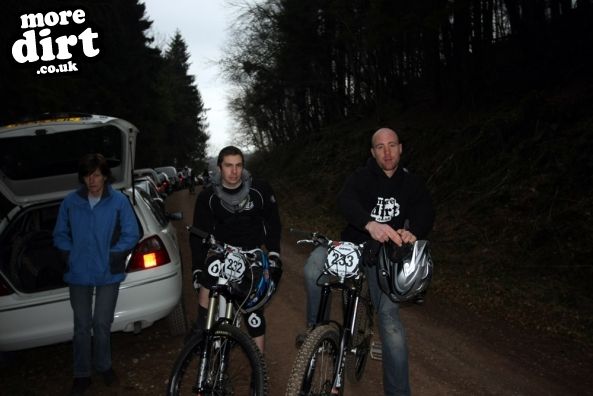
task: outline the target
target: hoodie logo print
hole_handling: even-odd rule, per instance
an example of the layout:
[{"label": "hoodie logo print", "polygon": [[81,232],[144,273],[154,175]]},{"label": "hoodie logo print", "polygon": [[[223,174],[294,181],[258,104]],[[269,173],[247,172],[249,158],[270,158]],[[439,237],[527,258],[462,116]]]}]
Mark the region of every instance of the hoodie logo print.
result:
[{"label": "hoodie logo print", "polygon": [[[250,199],[249,194],[246,198],[247,201],[244,205],[244,210],[248,211],[253,209],[254,207],[254,202]],[[243,201],[242,204],[243,206]]]},{"label": "hoodie logo print", "polygon": [[378,197],[376,206],[372,209],[371,216],[375,221],[382,223],[389,222],[393,218],[398,216],[400,212],[400,206],[394,197],[388,198]]}]

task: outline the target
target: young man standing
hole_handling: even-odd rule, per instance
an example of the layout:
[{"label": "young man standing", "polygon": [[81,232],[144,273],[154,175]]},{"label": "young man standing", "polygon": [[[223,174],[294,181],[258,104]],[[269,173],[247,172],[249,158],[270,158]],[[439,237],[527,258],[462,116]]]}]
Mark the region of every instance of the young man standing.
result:
[{"label": "young man standing", "polygon": [[[276,199],[270,186],[262,180],[253,179],[244,166],[244,157],[240,149],[229,145],[220,151],[217,162],[220,174],[213,177],[212,185],[201,191],[196,200],[193,225],[201,230],[212,234],[218,241],[247,250],[264,246],[267,250],[271,266],[282,267],[279,256],[280,248],[281,226]],[[205,325],[208,303],[209,288],[216,279],[208,274],[207,261],[208,248],[198,236],[190,235],[190,244],[192,251],[192,263],[194,287],[199,291],[199,300],[197,326],[200,330]],[[245,316],[247,330],[263,353],[264,349],[265,319],[261,308]]]}]

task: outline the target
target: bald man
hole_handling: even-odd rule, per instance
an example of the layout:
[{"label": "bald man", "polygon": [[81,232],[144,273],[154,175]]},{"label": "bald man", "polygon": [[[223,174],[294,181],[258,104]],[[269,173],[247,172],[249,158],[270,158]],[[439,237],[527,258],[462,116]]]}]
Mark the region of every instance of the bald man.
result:
[{"label": "bald man", "polygon": [[[370,157],[365,166],[358,169],[348,177],[338,196],[338,207],[348,224],[341,234],[341,240],[358,244],[371,241],[366,246],[377,245],[383,242],[391,241],[400,247],[404,243],[413,243],[418,239],[425,239],[432,228],[434,220],[434,211],[430,194],[422,181],[400,165],[403,148],[396,130],[385,127],[374,131],[371,140]],[[378,284],[376,269],[365,266],[365,271],[373,304],[378,314],[380,335],[382,343],[383,379],[385,395],[410,395],[408,367],[408,353],[404,327],[399,316],[399,305],[382,292]],[[319,247],[311,252],[304,269],[308,300],[307,311],[307,326],[315,325],[321,292],[316,280],[322,272],[327,252],[325,248]],[[300,334],[296,341],[298,345],[304,337]],[[370,250],[377,253],[378,247]]]}]

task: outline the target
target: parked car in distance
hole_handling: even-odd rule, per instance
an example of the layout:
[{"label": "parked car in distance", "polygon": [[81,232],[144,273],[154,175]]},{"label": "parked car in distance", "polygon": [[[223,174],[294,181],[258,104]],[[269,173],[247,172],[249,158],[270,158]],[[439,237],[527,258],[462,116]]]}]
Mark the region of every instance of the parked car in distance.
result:
[{"label": "parked car in distance", "polygon": [[139,242],[127,260],[126,277],[121,284],[111,331],[137,332],[163,318],[167,318],[172,334],[183,334],[186,327],[181,297],[182,277],[178,240],[171,218],[181,218],[180,214],[170,215],[165,212],[163,206],[141,188],[132,188],[132,160],[138,131],[134,125],[122,119],[95,115],[62,115],[58,117],[47,116],[39,120],[0,127],[0,351],[18,350],[68,341],[72,338],[73,322],[67,285],[63,281],[63,265],[53,243],[52,233],[61,201],[67,194],[80,186],[77,175],[79,157],[89,152],[100,152],[107,158],[114,178],[113,188],[121,191],[128,197],[136,215],[141,234]]},{"label": "parked car in distance", "polygon": [[160,172],[165,173],[168,177],[170,182],[173,189],[174,190],[176,190],[180,188],[180,182],[176,168],[173,166],[164,166],[162,167],[157,167],[154,169],[158,172]]},{"label": "parked car in distance", "polygon": [[164,206],[164,200],[168,194],[159,192],[157,187],[154,183],[150,177],[143,176],[145,177],[134,177],[134,187],[139,188],[143,190],[155,201],[160,202]]},{"label": "parked car in distance", "polygon": [[142,168],[140,169],[135,169],[133,173],[136,180],[136,178],[145,177],[149,177],[153,181],[157,188],[157,190],[162,183],[162,179],[163,178],[159,177],[159,174],[155,169],[151,168]]},{"label": "parked car in distance", "polygon": [[171,194],[173,191],[173,186],[169,178],[166,173],[161,172],[160,174],[159,172],[159,177],[161,181],[160,191],[163,192],[167,194]]}]

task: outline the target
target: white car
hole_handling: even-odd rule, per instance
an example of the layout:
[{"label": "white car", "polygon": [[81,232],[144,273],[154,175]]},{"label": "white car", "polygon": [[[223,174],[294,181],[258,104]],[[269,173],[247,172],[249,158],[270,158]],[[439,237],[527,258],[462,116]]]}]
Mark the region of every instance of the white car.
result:
[{"label": "white car", "polygon": [[152,178],[146,176],[140,177],[134,176],[134,186],[143,190],[155,201],[160,202],[164,208],[164,200],[166,197],[166,193],[160,193],[157,186],[153,182]]},{"label": "white car", "polygon": [[141,169],[135,169],[134,172],[134,178],[137,179],[144,177],[146,177],[150,178],[155,185],[157,189],[160,193],[164,191],[160,191],[160,186],[162,183],[162,179],[156,171],[152,168],[143,168]]},{"label": "white car", "polygon": [[88,115],[64,116],[60,118],[47,117],[41,120],[0,127],[0,351],[13,351],[72,340],[73,320],[67,285],[62,280],[62,263],[53,245],[52,234],[59,206],[64,196],[80,186],[77,175],[79,158],[89,152],[100,152],[108,159],[114,179],[112,186],[128,196],[136,214],[142,237],[128,259],[125,279],[121,284],[112,331],[138,332],[156,321],[168,317],[172,334],[183,334],[186,328],[182,299],[182,268],[176,232],[170,220],[174,218],[181,219],[181,214],[170,215],[143,190],[133,187],[132,174],[137,128],[125,120],[106,116]]}]

